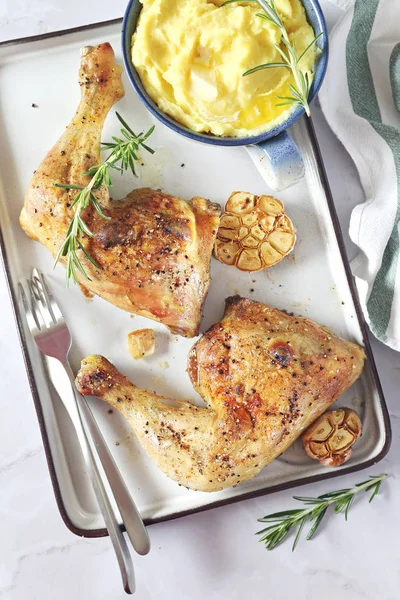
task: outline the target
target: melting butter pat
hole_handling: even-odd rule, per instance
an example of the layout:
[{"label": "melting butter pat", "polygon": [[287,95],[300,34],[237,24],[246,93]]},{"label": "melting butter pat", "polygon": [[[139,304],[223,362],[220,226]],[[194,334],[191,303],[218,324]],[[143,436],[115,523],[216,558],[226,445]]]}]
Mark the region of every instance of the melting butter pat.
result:
[{"label": "melting butter pat", "polygon": [[211,102],[218,97],[218,91],[216,83],[215,74],[208,68],[196,64],[191,67],[190,71],[191,93],[196,97],[200,99],[204,102]]}]

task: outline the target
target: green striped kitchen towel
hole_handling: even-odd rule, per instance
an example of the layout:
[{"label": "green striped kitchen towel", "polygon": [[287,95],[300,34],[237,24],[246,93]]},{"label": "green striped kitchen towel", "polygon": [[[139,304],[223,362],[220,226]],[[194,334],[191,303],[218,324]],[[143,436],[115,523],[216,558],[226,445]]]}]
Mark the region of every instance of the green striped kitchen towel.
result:
[{"label": "green striped kitchen towel", "polygon": [[332,31],[330,41],[330,61],[326,77],[319,96],[322,108],[329,125],[352,157],[358,170],[365,195],[365,202],[354,208],[350,222],[350,237],[361,251],[352,262],[352,268],[365,316],[371,330],[379,340],[400,351],[400,269],[399,250],[400,214],[400,0],[357,0],[350,7]]}]

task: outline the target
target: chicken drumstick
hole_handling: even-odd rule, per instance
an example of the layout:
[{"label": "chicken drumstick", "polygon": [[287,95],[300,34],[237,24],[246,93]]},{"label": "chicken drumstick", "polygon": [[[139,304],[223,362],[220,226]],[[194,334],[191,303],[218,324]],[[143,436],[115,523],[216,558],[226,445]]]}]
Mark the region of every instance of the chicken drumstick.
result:
[{"label": "chicken drumstick", "polygon": [[[80,259],[90,280],[78,274],[78,279],[83,287],[123,309],[162,322],[174,332],[189,337],[197,335],[203,306],[210,282],[209,265],[220,214],[219,206],[197,196],[189,202],[147,188],[137,189],[120,201],[110,201],[107,188],[96,190],[97,199],[109,221],[103,221],[92,205],[85,211],[83,218],[94,236],[83,239],[83,245],[101,268],[96,268],[79,249]],[[108,42],[98,46],[83,48],[79,75],[82,97],[75,115],[63,134],[38,167],[31,181],[20,217],[20,223],[27,235],[45,245],[55,257],[64,240],[74,211],[70,204],[77,191],[54,187],[53,182],[86,186],[90,178],[81,174],[100,161],[100,146],[103,123],[110,109],[124,94],[121,78],[121,68],[115,62],[114,52]]]},{"label": "chicken drumstick", "polygon": [[187,487],[204,491],[217,491],[252,478],[281,453],[358,378],[362,370],[365,356],[362,348],[339,337],[308,319],[292,316],[257,302],[238,297],[228,298],[224,318],[208,330],[193,347],[189,356],[188,371],[193,384],[209,407],[201,408],[187,402],[179,402],[177,406],[168,405],[165,398],[139,389],[126,378],[105,357],[94,355],[84,359],[76,383],[81,393],[96,396],[106,401],[122,413],[134,430],[139,440],[149,455],[168,476]]}]

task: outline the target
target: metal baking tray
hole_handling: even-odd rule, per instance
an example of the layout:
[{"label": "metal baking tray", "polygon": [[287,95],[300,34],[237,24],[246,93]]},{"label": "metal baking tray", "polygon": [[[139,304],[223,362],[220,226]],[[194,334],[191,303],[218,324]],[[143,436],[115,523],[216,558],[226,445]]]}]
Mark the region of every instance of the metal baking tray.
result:
[{"label": "metal baking tray", "polygon": [[[61,267],[53,268],[53,261],[47,250],[27,237],[19,227],[18,218],[32,172],[69,122],[80,98],[77,77],[80,46],[110,41],[120,62],[120,20],[0,44],[0,245],[27,372],[39,422],[56,499],[65,524],[78,535],[92,537],[107,534],[84,470],[84,466],[68,416],[46,377],[41,356],[25,327],[22,308],[17,295],[17,286],[36,265],[47,275],[65,314],[74,338],[72,361],[74,369],[88,353],[102,353],[139,386],[172,397],[200,402],[185,371],[188,352],[194,341],[173,336],[164,327],[137,316],[133,317],[98,298],[87,301],[76,286],[65,290],[65,273]],[[168,479],[148,458],[120,415],[108,412],[108,405],[93,398],[92,405],[104,435],[146,522],[151,523],[369,467],[384,457],[390,446],[390,423],[344,248],[341,232],[311,121],[303,119],[290,129],[303,155],[306,173],[303,182],[279,194],[297,229],[297,244],[292,255],[273,268],[256,274],[245,274],[212,260],[212,282],[205,308],[202,332],[222,317],[225,297],[237,293],[310,318],[331,328],[335,333],[365,346],[368,359],[362,377],[339,399],[338,404],[356,407],[362,418],[365,433],[356,445],[351,459],[342,467],[330,470],[307,458],[298,441],[252,480],[233,488],[210,494],[188,490]],[[152,138],[153,156],[147,155],[138,180],[128,176],[117,179],[112,196],[121,197],[136,186],[152,186],[187,199],[197,194],[223,204],[233,190],[272,194],[243,148],[225,148],[197,143],[177,135],[158,122]],[[157,349],[153,357],[134,363],[126,349],[126,336],[133,328],[152,326],[157,330]],[[126,97],[118,103],[117,109],[135,129],[147,129],[154,121],[136,96],[125,76]],[[108,139],[119,130],[113,110],[106,122],[103,139]]]}]

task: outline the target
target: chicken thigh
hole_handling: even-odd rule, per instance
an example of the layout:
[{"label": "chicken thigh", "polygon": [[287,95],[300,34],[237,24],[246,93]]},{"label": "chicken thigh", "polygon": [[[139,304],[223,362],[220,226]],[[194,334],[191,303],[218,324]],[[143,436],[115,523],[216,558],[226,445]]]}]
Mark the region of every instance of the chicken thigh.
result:
[{"label": "chicken thigh", "polygon": [[[79,283],[88,291],[98,295],[120,308],[162,322],[174,332],[189,337],[197,335],[203,306],[210,282],[209,265],[220,214],[219,206],[197,196],[189,202],[151,189],[136,189],[122,201],[110,201],[107,188],[96,190],[97,199],[109,221],[103,220],[91,205],[82,216],[94,236],[82,239],[85,248],[101,268],[96,268],[79,249],[78,255],[90,280],[78,274]],[[19,221],[27,235],[43,244],[55,257],[64,240],[75,208],[70,207],[77,190],[54,187],[54,182],[75,185],[87,185],[89,178],[81,174],[100,161],[100,147],[103,124],[110,109],[124,94],[121,78],[121,68],[115,62],[114,52],[108,42],[98,46],[83,48],[79,76],[81,99],[75,115],[63,134],[36,170],[29,186]]]},{"label": "chicken thigh", "polygon": [[249,480],[281,453],[357,379],[362,371],[365,355],[359,346],[339,338],[327,329],[305,318],[295,317],[255,301],[238,297],[227,298],[224,318],[212,327],[194,344],[189,356],[188,371],[193,384],[208,406],[203,408],[186,402],[176,402],[139,389],[126,378],[103,356],[93,355],[83,360],[76,382],[81,393],[99,397],[120,411],[132,427],[147,453],[167,475],[188,488],[212,492]]}]

